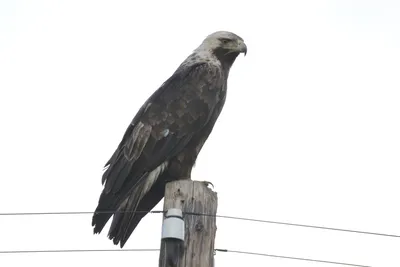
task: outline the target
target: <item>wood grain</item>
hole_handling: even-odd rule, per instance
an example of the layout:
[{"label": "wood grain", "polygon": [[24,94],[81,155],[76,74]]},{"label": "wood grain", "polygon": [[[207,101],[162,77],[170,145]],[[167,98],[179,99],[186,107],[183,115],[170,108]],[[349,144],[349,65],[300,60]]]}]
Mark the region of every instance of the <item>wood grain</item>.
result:
[{"label": "wood grain", "polygon": [[212,267],[214,259],[214,246],[216,231],[216,216],[204,216],[185,214],[185,212],[216,215],[217,209],[217,193],[214,192],[202,182],[189,180],[181,180],[172,182],[166,185],[164,204],[164,211],[173,208],[180,208],[184,213],[185,229],[185,239],[184,243],[174,240],[165,240],[161,242],[161,246],[159,262],[159,267]]}]

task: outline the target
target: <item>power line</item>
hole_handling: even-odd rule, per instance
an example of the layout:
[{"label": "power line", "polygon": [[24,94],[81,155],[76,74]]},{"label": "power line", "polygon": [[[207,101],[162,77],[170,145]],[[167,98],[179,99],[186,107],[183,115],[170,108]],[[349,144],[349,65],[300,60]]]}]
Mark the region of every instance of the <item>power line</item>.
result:
[{"label": "power line", "polygon": [[[99,252],[155,252],[160,250],[158,249],[62,249],[58,250],[20,250],[4,251],[0,251],[0,254],[16,254],[37,253],[76,253]],[[252,255],[272,257],[286,259],[306,261],[323,263],[328,264],[333,264],[349,266],[358,267],[371,267],[371,266],[346,263],[340,262],[328,261],[312,259],[296,257],[284,256],[274,255],[262,253],[250,252],[241,251],[224,249],[215,249],[216,252],[228,252],[232,253]]]},{"label": "power line", "polygon": [[[90,211],[67,211],[63,212],[20,212],[0,213],[0,216],[27,216],[46,215],[79,215],[94,214],[94,212]],[[101,214],[116,213],[164,213],[164,211],[99,211],[95,213]]]},{"label": "power line", "polygon": [[338,231],[355,233],[362,234],[375,235],[379,236],[392,237],[400,238],[400,235],[388,234],[384,233],[372,232],[355,230],[349,229],[337,228],[321,226],[311,225],[292,223],[276,221],[265,220],[259,219],[250,218],[233,216],[219,215],[214,215],[197,213],[185,212],[184,214],[188,215],[207,216],[214,216],[218,218],[224,218],[228,219],[239,220],[255,222],[272,224],[276,224],[290,226],[302,227],[319,229],[326,230]]},{"label": "power line", "polygon": [[[361,234],[374,235],[379,236],[400,238],[400,235],[382,233],[356,230],[330,227],[312,225],[292,223],[286,222],[274,221],[242,217],[221,215],[217,215],[198,213],[188,212],[184,212],[185,215],[204,216],[213,216],[219,218],[231,219],[263,223],[291,226],[310,228],[326,230],[347,232]],[[78,212],[70,211],[64,212],[25,212],[15,213],[17,212],[9,213],[0,213],[0,216],[13,216],[48,215],[77,215],[92,214],[95,212],[82,211]],[[96,212],[99,213],[151,213],[155,214],[164,213],[164,211],[158,210],[154,211],[110,211]]]},{"label": "power line", "polygon": [[[375,235],[379,236],[392,237],[400,238],[400,235],[382,233],[354,230],[350,229],[336,228],[322,226],[310,225],[293,223],[274,221],[265,220],[248,218],[242,217],[227,216],[221,215],[216,215],[216,217],[223,218],[238,220],[242,220],[247,221],[265,223],[272,224],[276,224],[290,226],[303,227],[319,229],[326,230],[338,231],[355,233],[362,234]],[[199,214],[197,215],[202,215],[207,216],[206,214]]]},{"label": "power line", "polygon": [[4,251],[0,251],[0,254],[14,254],[35,253],[69,253],[88,252],[150,252],[159,251],[159,249],[108,249],[73,249],[69,250],[67,249],[65,250],[22,250]]},{"label": "power line", "polygon": [[332,264],[349,266],[358,267],[370,267],[372,266],[354,264],[341,262],[330,261],[320,260],[305,258],[296,257],[284,256],[267,254],[263,253],[249,252],[233,250],[221,249],[215,249],[215,251],[222,252],[227,252],[241,254],[253,255],[271,257],[287,259],[296,260],[307,261],[312,262],[316,262],[328,264]]}]

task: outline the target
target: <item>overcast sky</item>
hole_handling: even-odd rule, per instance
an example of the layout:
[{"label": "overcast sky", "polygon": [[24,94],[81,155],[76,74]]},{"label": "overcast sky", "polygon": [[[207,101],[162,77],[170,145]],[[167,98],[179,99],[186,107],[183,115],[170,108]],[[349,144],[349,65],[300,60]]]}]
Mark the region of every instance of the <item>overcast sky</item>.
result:
[{"label": "overcast sky", "polygon": [[[1,0],[0,5],[0,109],[1,123],[0,156],[1,167],[0,212],[94,211],[102,188],[101,177],[104,165],[116,148],[126,128],[141,105],[172,73],[209,33],[219,30],[230,30],[243,37],[248,47],[248,55],[237,59],[230,73],[227,102],[214,130],[199,156],[192,179],[213,181],[219,198],[218,214],[360,230],[400,235],[399,191],[400,159],[400,1],[326,1],[322,0],[262,1],[203,0],[199,1],[120,1],[78,0],[60,1],[50,0],[21,1]],[[216,247],[220,248],[384,267],[400,266],[400,238],[396,238],[218,219]],[[109,224],[101,235],[92,235],[91,215],[0,217],[0,250],[83,249],[117,249],[106,236]],[[105,253],[35,254],[0,255],[1,266],[81,266],[85,261],[94,266],[158,266],[158,252],[109,252]],[[323,267],[332,265],[264,257],[217,253],[215,260],[218,267],[238,266]],[[124,248],[159,248],[161,229],[161,215],[150,214],[141,221]],[[155,208],[162,209],[162,202]]]}]

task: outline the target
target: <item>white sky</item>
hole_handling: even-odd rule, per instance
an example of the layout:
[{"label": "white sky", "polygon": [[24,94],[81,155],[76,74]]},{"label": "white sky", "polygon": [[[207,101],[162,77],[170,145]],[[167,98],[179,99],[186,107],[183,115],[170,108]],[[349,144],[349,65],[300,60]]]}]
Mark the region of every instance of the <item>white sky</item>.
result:
[{"label": "white sky", "polygon": [[[0,212],[91,211],[95,209],[101,189],[102,167],[114,151],[131,119],[148,96],[164,82],[184,59],[208,34],[218,30],[230,30],[243,37],[248,46],[248,56],[239,57],[231,71],[227,102],[215,128],[200,155],[193,174],[194,180],[212,180],[219,197],[219,214],[396,234],[400,234],[399,196],[400,156],[400,1],[297,1],[209,1],[122,1],[77,0],[61,1],[18,1],[2,0],[0,4],[0,104],[1,127],[0,150],[1,173]],[[321,230],[218,219],[216,247],[230,249],[386,267],[400,266],[400,239]],[[101,235],[92,235],[91,215],[73,216],[46,216],[0,217],[0,250],[83,249],[117,249],[106,237],[109,223]],[[79,266],[87,260],[94,266],[158,266],[158,252],[32,254],[0,255],[1,266]],[[215,258],[217,267],[231,266],[323,267],[332,265],[263,257],[218,253]],[[159,248],[161,215],[151,214],[145,217],[124,248]],[[162,202],[155,208],[162,209]]]}]

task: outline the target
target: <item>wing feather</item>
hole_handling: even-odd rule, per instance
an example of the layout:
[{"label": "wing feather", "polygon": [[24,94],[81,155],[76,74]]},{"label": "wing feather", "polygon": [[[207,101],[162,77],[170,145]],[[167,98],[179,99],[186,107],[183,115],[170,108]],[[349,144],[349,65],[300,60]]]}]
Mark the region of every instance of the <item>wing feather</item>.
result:
[{"label": "wing feather", "polygon": [[[195,134],[199,132],[207,123],[218,101],[219,91],[225,86],[223,74],[219,67],[206,63],[199,63],[189,67],[183,67],[177,70],[144,104],[134,118],[125,133],[118,147],[106,165],[102,180],[105,185],[96,211],[115,209],[125,200],[134,189],[144,177],[165,162],[182,151]],[[151,190],[146,187],[146,191]],[[95,223],[95,215],[93,221]]]},{"label": "wing feather", "polygon": [[[129,132],[125,136],[116,152],[118,154],[124,153],[124,157],[117,156],[115,161],[111,163],[109,169],[118,168],[121,172],[109,171],[105,180],[109,180],[113,192],[118,192],[129,175],[129,180],[136,180],[146,172],[150,171],[179,152],[190,140],[194,134],[200,130],[208,121],[218,100],[216,91],[223,89],[223,78],[220,69],[207,63],[200,63],[176,72],[148,99],[141,109],[142,114],[136,116],[130,127]],[[166,128],[170,132],[164,137]],[[134,186],[135,182],[131,182],[129,186]]]}]

